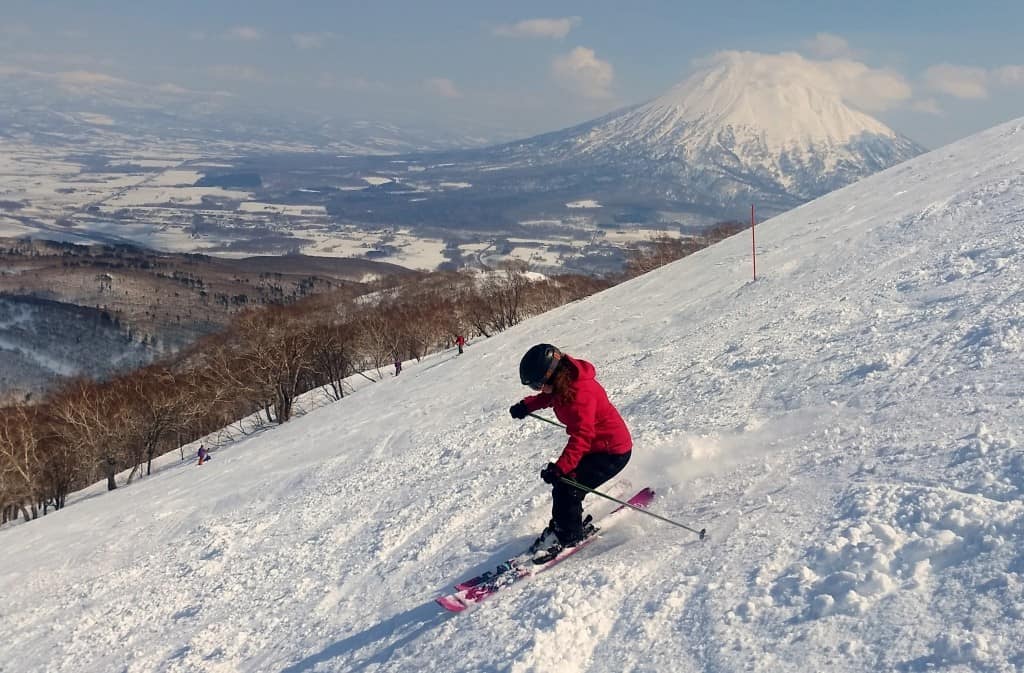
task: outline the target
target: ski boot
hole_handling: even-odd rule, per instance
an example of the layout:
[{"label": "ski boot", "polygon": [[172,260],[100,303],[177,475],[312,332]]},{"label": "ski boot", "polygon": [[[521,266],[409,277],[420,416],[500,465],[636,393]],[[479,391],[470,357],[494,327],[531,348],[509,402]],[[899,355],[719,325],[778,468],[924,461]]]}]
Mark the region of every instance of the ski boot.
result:
[{"label": "ski boot", "polygon": [[558,543],[558,538],[556,533],[554,520],[552,519],[541,533],[529,547],[528,552],[532,555],[547,549],[553,545]]},{"label": "ski boot", "polygon": [[532,559],[534,564],[544,564],[554,559],[566,548],[576,546],[596,533],[598,529],[592,524],[592,516],[588,515],[583,519],[583,524],[578,533],[573,535],[560,534],[551,524],[531,547]]}]

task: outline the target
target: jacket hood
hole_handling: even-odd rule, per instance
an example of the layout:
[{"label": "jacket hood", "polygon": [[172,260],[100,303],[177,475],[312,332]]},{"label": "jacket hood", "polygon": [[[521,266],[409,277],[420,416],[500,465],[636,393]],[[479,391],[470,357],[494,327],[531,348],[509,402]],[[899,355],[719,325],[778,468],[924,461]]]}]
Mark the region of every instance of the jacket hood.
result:
[{"label": "jacket hood", "polygon": [[576,366],[579,373],[577,380],[579,382],[595,379],[596,371],[594,366],[587,361],[570,357],[571,356],[563,356],[570,362]]}]

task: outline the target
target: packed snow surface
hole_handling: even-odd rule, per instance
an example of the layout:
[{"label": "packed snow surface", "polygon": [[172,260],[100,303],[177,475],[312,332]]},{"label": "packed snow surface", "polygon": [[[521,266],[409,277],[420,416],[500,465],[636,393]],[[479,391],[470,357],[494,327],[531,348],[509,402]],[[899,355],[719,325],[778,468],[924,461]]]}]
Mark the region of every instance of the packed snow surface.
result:
[{"label": "packed snow surface", "polygon": [[[454,355],[430,358],[336,403],[218,451],[207,465],[182,462],[126,489],[77,499],[62,512],[0,532],[0,670],[7,672],[413,671],[1016,671],[1024,666],[1024,288],[1024,120],[1018,120],[905,163],[758,226],[758,280],[751,280],[749,232],[584,301],[561,307]],[[653,511],[709,531],[708,541],[634,512],[624,517],[599,540],[556,568],[497,595],[473,612],[449,615],[432,602],[441,591],[519,551],[547,521],[549,495],[537,472],[564,444],[560,430],[534,420],[512,421],[506,409],[526,392],[517,381],[517,361],[528,347],[545,340],[590,361],[635,435],[634,459],[608,490],[622,493],[649,484],[660,492]]]}]

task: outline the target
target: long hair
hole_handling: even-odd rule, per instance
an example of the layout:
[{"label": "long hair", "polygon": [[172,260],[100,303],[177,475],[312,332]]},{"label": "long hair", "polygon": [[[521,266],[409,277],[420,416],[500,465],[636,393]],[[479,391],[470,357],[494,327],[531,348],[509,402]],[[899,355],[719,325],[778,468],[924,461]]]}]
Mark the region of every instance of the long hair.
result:
[{"label": "long hair", "polygon": [[572,384],[578,377],[579,373],[577,367],[567,359],[563,357],[551,379],[552,394],[560,404],[570,404],[575,401],[576,391],[572,388]]}]

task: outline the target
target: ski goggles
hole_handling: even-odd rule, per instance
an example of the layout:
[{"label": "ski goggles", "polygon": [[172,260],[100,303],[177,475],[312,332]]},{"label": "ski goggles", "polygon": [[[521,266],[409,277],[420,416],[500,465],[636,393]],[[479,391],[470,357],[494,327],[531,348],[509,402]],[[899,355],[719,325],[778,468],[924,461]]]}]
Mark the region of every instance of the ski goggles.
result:
[{"label": "ski goggles", "polygon": [[537,381],[523,381],[524,384],[528,386],[533,390],[540,391],[543,387],[552,377],[560,362],[561,353],[557,352],[552,353],[552,358],[547,370],[541,380]]}]

